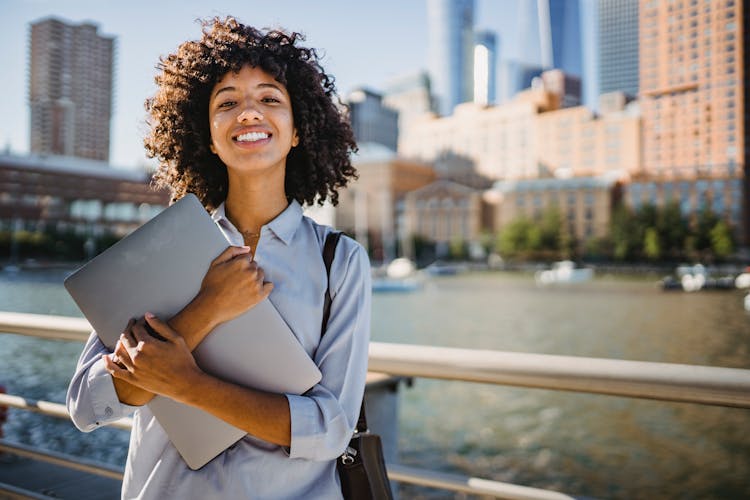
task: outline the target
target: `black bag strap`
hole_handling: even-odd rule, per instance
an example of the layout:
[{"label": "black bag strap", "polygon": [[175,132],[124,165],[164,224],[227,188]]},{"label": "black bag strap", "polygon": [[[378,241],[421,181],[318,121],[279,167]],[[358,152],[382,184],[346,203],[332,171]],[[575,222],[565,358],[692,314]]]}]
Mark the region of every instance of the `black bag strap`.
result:
[{"label": "black bag strap", "polygon": [[[336,247],[341,236],[342,232],[332,231],[326,237],[323,252],[323,259],[325,264],[327,277],[327,286],[324,298],[324,304],[322,324],[321,339],[325,333],[330,314],[330,309],[332,300],[330,290],[330,273],[331,267],[335,254]],[[368,432],[368,428],[366,418],[364,402],[363,398],[355,432]]]}]

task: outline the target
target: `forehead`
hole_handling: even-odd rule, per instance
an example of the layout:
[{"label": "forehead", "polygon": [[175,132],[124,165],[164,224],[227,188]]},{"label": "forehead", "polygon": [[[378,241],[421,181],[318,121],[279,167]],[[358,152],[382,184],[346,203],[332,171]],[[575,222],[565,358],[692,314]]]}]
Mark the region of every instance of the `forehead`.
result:
[{"label": "forehead", "polygon": [[276,88],[284,93],[288,93],[286,87],[278,81],[270,74],[261,68],[248,65],[242,67],[239,71],[231,71],[223,75],[214,86],[211,95],[215,95],[220,91],[229,87],[234,89],[245,88]]}]

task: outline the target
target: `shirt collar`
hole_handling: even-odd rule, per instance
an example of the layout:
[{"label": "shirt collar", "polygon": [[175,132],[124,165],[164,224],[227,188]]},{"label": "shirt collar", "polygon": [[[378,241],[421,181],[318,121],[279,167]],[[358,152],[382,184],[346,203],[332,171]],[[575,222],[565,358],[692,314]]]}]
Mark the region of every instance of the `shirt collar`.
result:
[{"label": "shirt collar", "polygon": [[[262,227],[262,231],[265,227],[269,229],[288,246],[294,236],[302,220],[303,212],[302,208],[296,200],[292,200],[284,211],[271,221]],[[240,233],[226,216],[225,207],[225,202],[222,202],[212,214],[212,218],[216,223],[227,225],[238,233]]]}]

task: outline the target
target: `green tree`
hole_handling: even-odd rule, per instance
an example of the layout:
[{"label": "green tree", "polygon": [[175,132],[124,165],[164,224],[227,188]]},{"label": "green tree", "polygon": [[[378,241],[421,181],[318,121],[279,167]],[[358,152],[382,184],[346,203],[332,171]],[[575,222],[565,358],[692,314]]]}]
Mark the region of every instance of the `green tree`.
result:
[{"label": "green tree", "polygon": [[561,229],[563,225],[560,213],[556,208],[552,208],[544,212],[539,226],[540,232],[540,248],[547,250],[561,250]]},{"label": "green tree", "polygon": [[612,256],[615,260],[621,261],[633,259],[636,253],[637,248],[641,245],[642,239],[638,237],[637,230],[637,223],[634,215],[625,205],[620,205],[614,211],[611,224],[611,237],[613,253]]},{"label": "green tree", "polygon": [[723,221],[718,221],[710,231],[711,249],[715,256],[720,259],[724,259],[733,253],[734,249],[734,245],[731,231],[728,225]]},{"label": "green tree", "polygon": [[461,260],[466,259],[467,255],[467,251],[466,244],[460,237],[454,237],[449,244],[449,255],[450,259],[455,260]]},{"label": "green tree", "polygon": [[686,247],[686,241],[690,233],[689,220],[683,216],[678,202],[672,201],[665,206],[660,212],[657,223],[657,228],[660,239],[662,255],[670,258],[674,260],[680,260]]},{"label": "green tree", "polygon": [[702,252],[711,251],[712,247],[712,241],[711,232],[720,220],[719,216],[716,213],[709,209],[705,209],[698,213],[693,234],[695,241],[695,250]]},{"label": "green tree", "polygon": [[529,230],[531,223],[526,219],[520,218],[513,221],[504,228],[500,233],[498,240],[498,246],[501,256],[514,257],[526,252],[528,249]]},{"label": "green tree", "polygon": [[648,227],[645,231],[643,245],[643,252],[647,259],[654,261],[658,260],[661,256],[661,251],[658,232],[656,228],[652,227]]}]

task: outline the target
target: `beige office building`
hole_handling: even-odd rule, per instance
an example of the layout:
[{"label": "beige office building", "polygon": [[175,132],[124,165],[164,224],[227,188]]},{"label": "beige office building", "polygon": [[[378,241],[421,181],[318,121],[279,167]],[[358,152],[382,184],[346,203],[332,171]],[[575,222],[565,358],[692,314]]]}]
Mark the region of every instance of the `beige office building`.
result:
[{"label": "beige office building", "polygon": [[511,101],[501,105],[487,107],[473,103],[464,103],[456,107],[453,115],[444,117],[428,114],[413,120],[408,127],[400,131],[399,154],[405,157],[432,162],[447,156],[456,157],[471,161],[478,173],[492,179],[536,177],[540,175],[537,154],[536,118],[539,113],[559,108],[559,97],[543,89],[532,89],[519,94]]},{"label": "beige office building", "polygon": [[522,92],[509,102],[501,105],[487,107],[469,103],[458,106],[452,116],[440,118],[434,115],[426,115],[402,132],[399,142],[399,151],[402,156],[434,161],[453,156],[472,162],[477,173],[496,180],[530,179],[550,177],[593,176],[615,170],[630,173],[638,172],[642,167],[639,111],[636,103],[627,104],[624,95],[617,93],[603,97],[604,111],[600,117],[583,106],[561,109],[563,87],[558,84],[563,74],[555,70],[546,73],[537,87]]},{"label": "beige office building", "polygon": [[623,93],[618,92],[601,96],[600,101],[601,116],[597,116],[588,108],[581,106],[557,110],[539,114],[536,119],[537,127],[538,159],[539,169],[542,177],[553,176],[560,178],[597,176],[610,172],[617,171],[627,175],[635,175],[642,170],[640,120],[638,104],[634,102],[628,104]]},{"label": "beige office building", "polygon": [[407,193],[404,198],[404,231],[406,235],[422,237],[437,243],[449,243],[455,240],[463,242],[479,241],[482,228],[482,220],[483,210],[482,191],[445,179],[441,179],[419,189]]},{"label": "beige office building", "polygon": [[607,236],[609,232],[613,206],[619,201],[621,194],[621,181],[617,172],[591,177],[580,177],[565,179],[533,179],[497,182],[488,196],[492,196],[496,202],[495,229],[500,232],[509,224],[520,218],[537,221],[541,221],[546,211],[554,209],[558,211],[569,231],[579,245],[584,245],[586,241]]},{"label": "beige office building", "polygon": [[436,177],[435,171],[430,165],[423,162],[403,159],[384,146],[371,143],[359,144],[360,152],[351,159],[359,174],[359,178],[340,193],[338,206],[334,210],[335,224],[339,229],[354,235],[358,241],[368,248],[374,260],[388,261],[396,257],[396,241],[404,238],[402,210],[404,194],[432,183]]}]

